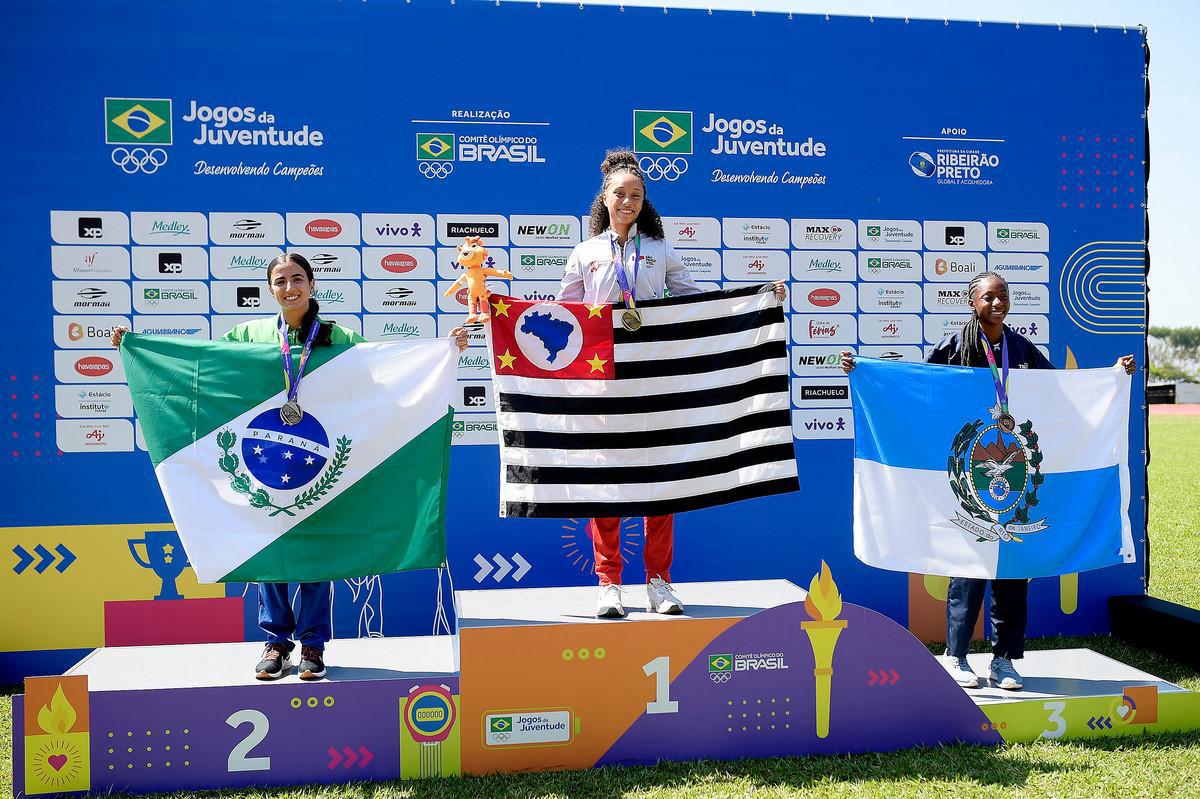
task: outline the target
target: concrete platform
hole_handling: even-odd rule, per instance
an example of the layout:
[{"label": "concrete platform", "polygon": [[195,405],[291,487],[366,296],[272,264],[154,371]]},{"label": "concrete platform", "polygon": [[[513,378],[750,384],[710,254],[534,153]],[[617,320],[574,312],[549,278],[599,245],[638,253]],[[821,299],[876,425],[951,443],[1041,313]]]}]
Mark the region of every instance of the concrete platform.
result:
[{"label": "concrete platform", "polygon": [[1014,661],[1014,666],[1024,679],[1024,690],[1008,691],[992,686],[987,679],[988,667],[992,656],[987,653],[969,655],[968,660],[976,674],[981,677],[981,688],[962,690],[978,704],[1026,702],[1121,695],[1124,688],[1130,685],[1156,685],[1159,693],[1186,692],[1183,688],[1089,649],[1027,651],[1024,659]]}]

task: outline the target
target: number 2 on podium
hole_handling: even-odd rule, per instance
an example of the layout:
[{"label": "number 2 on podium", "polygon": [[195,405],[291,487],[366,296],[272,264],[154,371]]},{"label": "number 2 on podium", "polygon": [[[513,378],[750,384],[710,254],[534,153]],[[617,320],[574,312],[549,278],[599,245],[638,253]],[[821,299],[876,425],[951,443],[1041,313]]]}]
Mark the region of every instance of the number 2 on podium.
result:
[{"label": "number 2 on podium", "polygon": [[678,701],[669,699],[670,681],[670,661],[669,656],[660,656],[643,665],[642,670],[646,676],[655,675],[655,699],[645,705],[647,714],[657,714],[676,713],[680,710]]}]

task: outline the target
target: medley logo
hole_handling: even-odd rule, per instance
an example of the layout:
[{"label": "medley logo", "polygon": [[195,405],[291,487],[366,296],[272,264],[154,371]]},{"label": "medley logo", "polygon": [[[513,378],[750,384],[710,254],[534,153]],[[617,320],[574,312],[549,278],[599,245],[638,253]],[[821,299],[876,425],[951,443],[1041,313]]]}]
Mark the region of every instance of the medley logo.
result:
[{"label": "medley logo", "polygon": [[153,174],[168,161],[167,151],[162,147],[173,145],[172,104],[171,99],[155,98],[106,98],[104,99],[105,117],[105,143],[115,146],[110,155],[112,162],[127,174]]}]

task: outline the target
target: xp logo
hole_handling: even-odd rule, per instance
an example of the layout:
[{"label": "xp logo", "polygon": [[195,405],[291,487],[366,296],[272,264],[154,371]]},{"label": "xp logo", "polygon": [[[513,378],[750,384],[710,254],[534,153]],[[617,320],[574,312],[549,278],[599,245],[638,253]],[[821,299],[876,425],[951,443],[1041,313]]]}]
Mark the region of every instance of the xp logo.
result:
[{"label": "xp logo", "polygon": [[640,155],[639,166],[650,180],[665,179],[669,181],[675,181],[687,171],[688,163],[684,156],[693,154],[693,114],[689,111],[634,110],[633,115],[634,152]]},{"label": "xp logo", "polygon": [[103,239],[103,219],[96,217],[78,217],[78,236],[82,239]]},{"label": "xp logo", "polygon": [[[105,143],[116,146],[111,154],[111,161],[128,174],[143,173],[152,174],[167,162],[167,152],[160,146],[173,144],[172,121],[172,103],[171,99],[109,98],[104,99],[105,109]],[[142,145],[130,148],[121,145]]]},{"label": "xp logo", "polygon": [[418,169],[424,176],[430,179],[443,179],[453,172],[455,156],[455,139],[453,134],[437,133],[439,134],[417,133],[416,154],[418,162]]},{"label": "xp logo", "polygon": [[945,244],[948,246],[964,246],[966,242],[965,231],[965,226],[947,226],[945,229]]},{"label": "xp logo", "polygon": [[256,286],[238,286],[236,289],[236,304],[238,308],[258,308],[261,304],[260,288]]},{"label": "xp logo", "polygon": [[732,677],[733,661],[732,654],[727,654],[708,655],[708,665],[709,677],[712,682],[719,684],[729,681]]},{"label": "xp logo", "polygon": [[456,704],[454,698],[446,687],[441,685],[413,686],[405,702],[403,713],[404,726],[415,741],[421,743],[435,743],[445,741],[449,736],[456,719]]},{"label": "xp logo", "polygon": [[911,154],[908,161],[910,167],[915,175],[922,178],[931,178],[935,172],[935,168],[934,159],[927,153],[919,151]]}]

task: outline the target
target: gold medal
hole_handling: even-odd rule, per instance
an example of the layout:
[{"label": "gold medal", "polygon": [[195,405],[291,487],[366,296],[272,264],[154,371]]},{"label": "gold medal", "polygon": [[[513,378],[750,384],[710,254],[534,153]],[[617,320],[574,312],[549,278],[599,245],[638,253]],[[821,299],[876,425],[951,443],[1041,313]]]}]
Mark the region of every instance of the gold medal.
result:
[{"label": "gold medal", "polygon": [[636,332],[642,325],[642,320],[640,312],[635,308],[630,308],[622,312],[621,319],[621,324],[628,332]]}]

